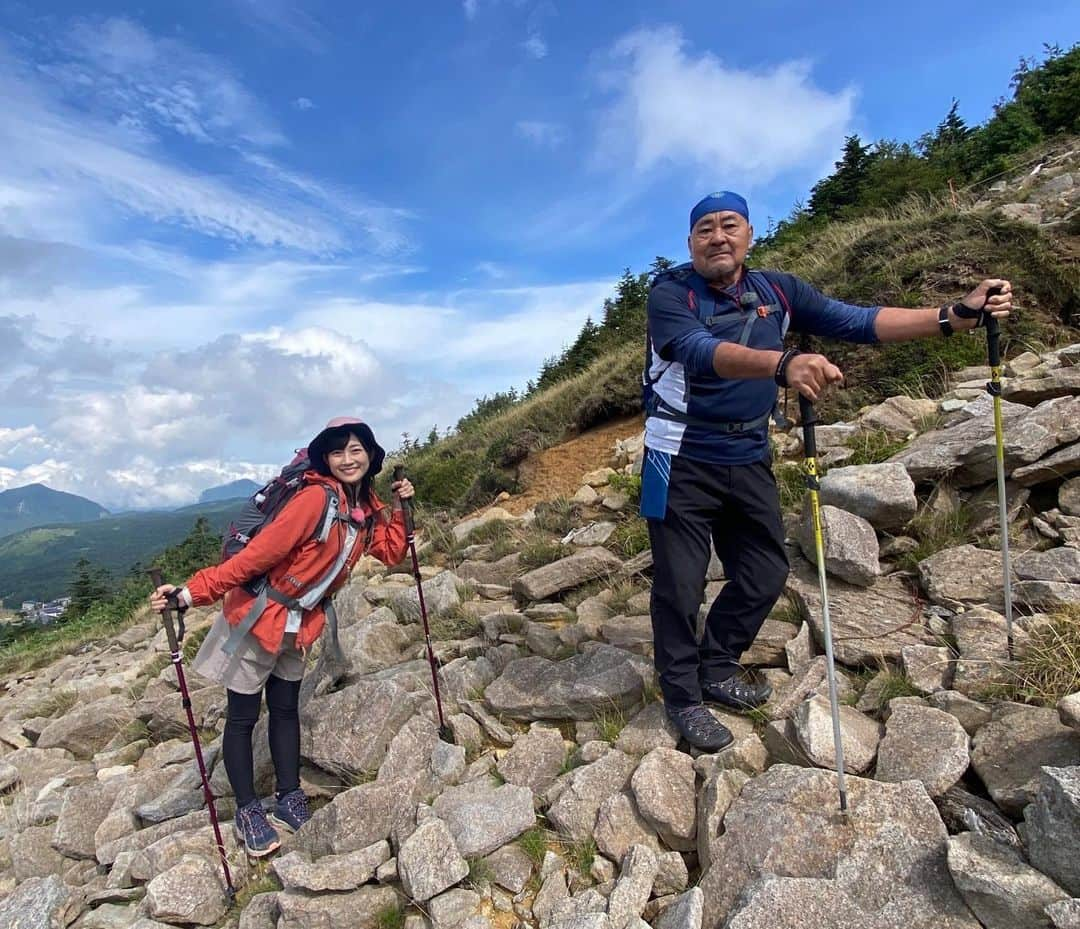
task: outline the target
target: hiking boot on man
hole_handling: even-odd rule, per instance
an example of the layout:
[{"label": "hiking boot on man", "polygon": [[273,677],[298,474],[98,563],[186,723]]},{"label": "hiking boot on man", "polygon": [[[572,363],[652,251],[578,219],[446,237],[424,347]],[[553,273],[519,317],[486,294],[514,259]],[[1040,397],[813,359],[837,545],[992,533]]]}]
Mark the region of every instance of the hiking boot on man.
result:
[{"label": "hiking boot on man", "polygon": [[703,682],[701,686],[703,702],[717,704],[739,712],[749,712],[763,705],[771,697],[772,689],[768,684],[754,684],[733,676],[718,682]]},{"label": "hiking boot on man", "polygon": [[257,858],[266,856],[277,850],[281,846],[280,836],[270,823],[260,800],[257,799],[236,811],[234,826],[237,839],[244,847],[249,856]]},{"label": "hiking boot on man", "polygon": [[667,714],[682,736],[693,747],[708,753],[719,751],[732,743],[733,736],[730,730],[722,724],[701,704],[680,708],[667,708]]},{"label": "hiking boot on man", "polygon": [[310,820],[311,816],[308,806],[308,800],[302,789],[294,789],[277,798],[275,809],[269,815],[270,822],[275,826],[289,833],[294,833]]}]

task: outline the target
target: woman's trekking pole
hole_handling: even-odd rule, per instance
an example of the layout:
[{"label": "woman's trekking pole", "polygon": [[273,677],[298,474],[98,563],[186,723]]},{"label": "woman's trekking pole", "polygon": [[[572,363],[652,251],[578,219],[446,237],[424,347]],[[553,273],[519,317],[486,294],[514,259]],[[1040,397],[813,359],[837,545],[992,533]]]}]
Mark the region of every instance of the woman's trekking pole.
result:
[{"label": "woman's trekking pole", "polygon": [[[414,522],[411,501],[405,498],[401,502],[405,522],[407,542],[410,551],[425,639],[427,655],[432,675],[434,697],[437,711],[440,737],[445,741],[453,742],[452,733],[446,723],[444,718],[438,679],[438,669],[431,642],[430,631],[414,534]],[[397,482],[404,478],[404,466],[399,464],[395,466],[393,473],[393,481]]]},{"label": "woman's trekking pole", "polygon": [[[213,796],[210,785],[192,710],[192,705],[183,669],[180,647],[173,621],[173,611],[182,612],[174,593],[168,596],[168,604],[161,614],[169,646],[171,660],[174,666],[193,744],[203,789],[224,874],[227,894],[230,906],[235,902],[236,890],[233,884],[227,861],[227,856],[220,829]],[[164,584],[161,568],[153,568],[148,572],[156,589]]]},{"label": "woman's trekking pole", "polygon": [[825,643],[828,686],[833,728],[835,758],[838,780],[839,803],[841,812],[846,812],[848,807],[845,779],[843,747],[841,733],[826,574],[824,543],[820,512],[819,491],[820,486],[817,475],[815,426],[818,422],[813,403],[800,393],[799,401],[802,423],[805,459],[806,483],[809,493],[818,573],[822,604],[823,629]]},{"label": "woman's trekking pole", "polygon": [[[1003,575],[1003,585],[1007,638],[1007,653],[1009,661],[1013,660],[1013,611],[1006,494],[1006,481],[1004,469],[1004,440],[1001,404],[1002,386],[1002,370],[1000,346],[1000,329],[998,320],[984,310],[990,372],[990,379],[986,385],[987,392],[992,397],[995,438],[996,471]],[[987,299],[999,293],[999,286],[988,289]]]}]

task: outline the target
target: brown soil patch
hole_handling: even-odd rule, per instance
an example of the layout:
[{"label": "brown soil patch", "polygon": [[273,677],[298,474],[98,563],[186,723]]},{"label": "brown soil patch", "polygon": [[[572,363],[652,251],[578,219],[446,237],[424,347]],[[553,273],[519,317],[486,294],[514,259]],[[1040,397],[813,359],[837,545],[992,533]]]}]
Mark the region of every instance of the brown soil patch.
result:
[{"label": "brown soil patch", "polygon": [[580,488],[584,474],[609,465],[616,440],[628,438],[641,432],[643,425],[642,415],[634,415],[609,422],[553,447],[528,456],[519,467],[519,480],[525,491],[498,504],[513,514],[519,515],[539,501],[571,496]]}]

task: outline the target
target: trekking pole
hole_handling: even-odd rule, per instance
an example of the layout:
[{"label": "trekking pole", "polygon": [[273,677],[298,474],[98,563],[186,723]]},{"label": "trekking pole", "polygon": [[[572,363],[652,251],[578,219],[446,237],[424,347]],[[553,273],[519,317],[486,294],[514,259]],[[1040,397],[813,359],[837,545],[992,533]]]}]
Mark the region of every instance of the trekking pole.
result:
[{"label": "trekking pole", "polygon": [[[1014,656],[1012,592],[1004,463],[1004,439],[1001,403],[1002,385],[1002,370],[1000,346],[1000,328],[998,320],[986,311],[985,316],[990,377],[986,385],[987,392],[992,397],[995,434],[996,473],[1003,573],[1003,585],[1007,638],[1007,658],[1012,661]],[[992,287],[987,292],[987,299],[1001,292],[1001,287]]]},{"label": "trekking pole", "polygon": [[820,512],[819,491],[820,486],[817,475],[815,426],[818,422],[813,403],[800,393],[799,400],[804,445],[806,480],[810,500],[819,582],[822,601],[823,628],[825,644],[828,686],[832,720],[835,757],[838,779],[839,804],[841,812],[846,812],[848,807],[845,779],[843,747],[841,733],[826,574],[824,544]]},{"label": "trekking pole", "polygon": [[[411,501],[407,499],[401,499],[406,531],[407,543],[410,551],[425,639],[426,649],[432,677],[434,695],[438,717],[440,737],[445,741],[452,743],[453,739],[451,731],[447,725],[444,718],[439,685],[437,664],[432,648],[429,625],[414,534],[414,522]],[[397,482],[404,478],[404,465],[395,465],[393,473],[393,481]]]},{"label": "trekking pole", "polygon": [[[231,907],[235,902],[236,890],[231,877],[212,792],[210,786],[192,709],[192,705],[182,665],[180,646],[173,623],[173,610],[180,617],[183,611],[174,592],[167,596],[167,605],[161,614],[169,646],[171,660],[175,668],[184,708],[199,770],[204,794],[225,879],[227,898]],[[148,572],[156,589],[164,584],[161,569],[154,567]]]}]

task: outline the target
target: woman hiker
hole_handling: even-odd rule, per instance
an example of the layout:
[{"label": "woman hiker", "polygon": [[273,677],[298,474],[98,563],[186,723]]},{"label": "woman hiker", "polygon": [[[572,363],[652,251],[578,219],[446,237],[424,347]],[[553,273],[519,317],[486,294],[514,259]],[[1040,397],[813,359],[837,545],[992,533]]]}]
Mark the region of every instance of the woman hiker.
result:
[{"label": "woman hiker", "polygon": [[[370,487],[386,456],[369,426],[356,418],[342,417],[331,420],[308,444],[309,469],[303,476],[302,486],[277,514],[241,550],[223,563],[197,571],[182,588],[160,585],[151,596],[151,607],[159,612],[166,608],[168,595],[175,593],[182,607],[211,605],[224,596],[224,603],[192,665],[195,672],[227,688],[227,718],[222,741],[222,756],[237,805],[235,822],[236,836],[253,858],[268,855],[280,846],[279,828],[292,833],[311,818],[299,778],[300,753],[299,692],[308,650],[324,631],[328,598],[345,583],[362,554],[370,554],[389,566],[398,563],[407,551],[402,502],[415,492],[408,479],[392,483],[393,505],[390,513]],[[276,777],[276,805],[268,817],[255,791],[252,738],[264,691],[269,714],[269,745]],[[265,576],[268,596],[261,601],[245,585]],[[331,610],[332,645],[336,648],[336,628]],[[332,501],[342,501],[335,516]]]}]

